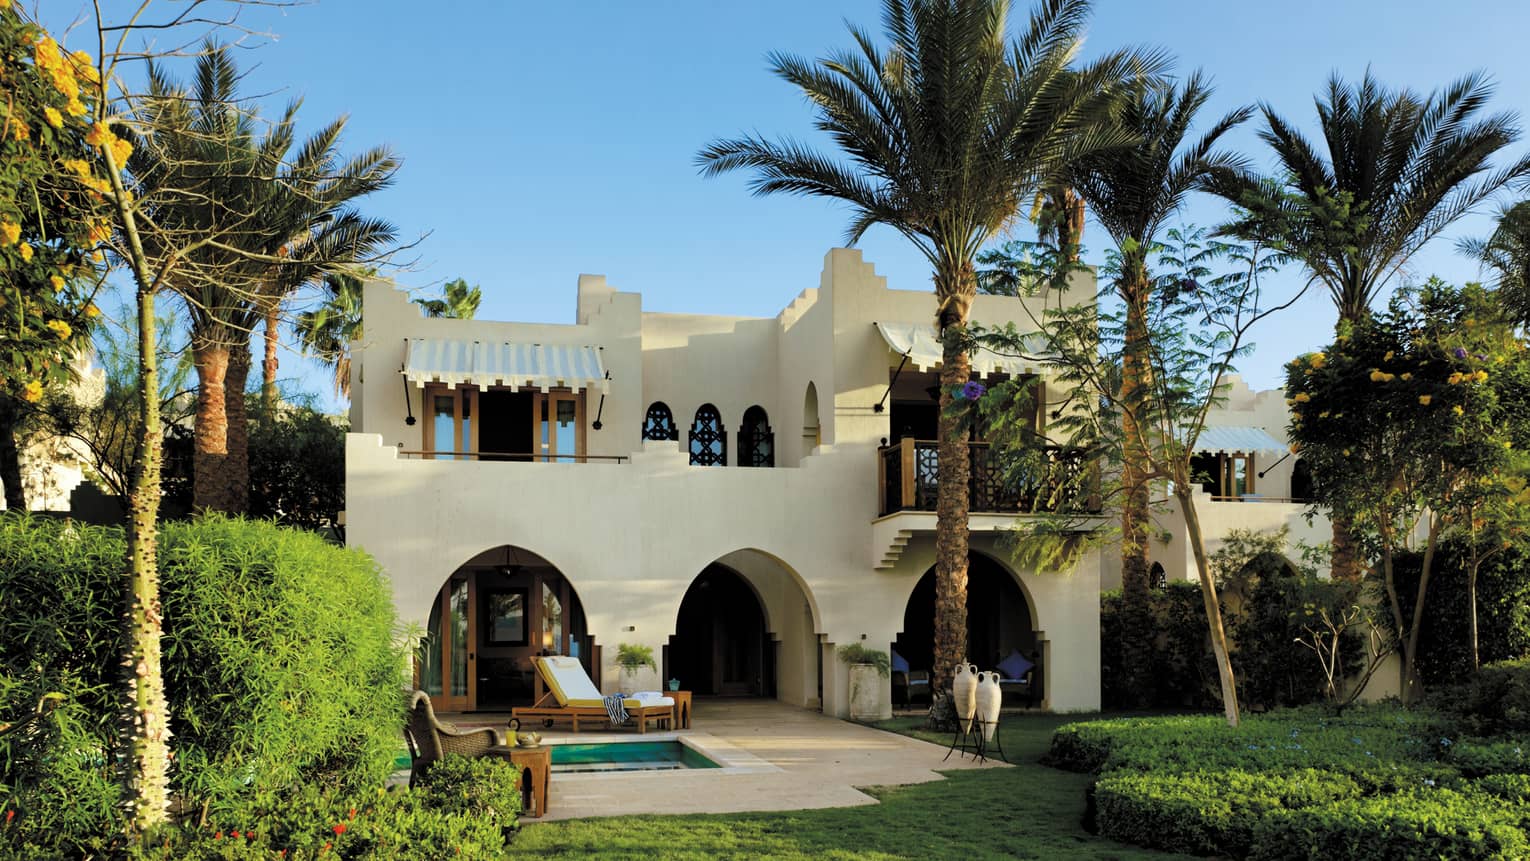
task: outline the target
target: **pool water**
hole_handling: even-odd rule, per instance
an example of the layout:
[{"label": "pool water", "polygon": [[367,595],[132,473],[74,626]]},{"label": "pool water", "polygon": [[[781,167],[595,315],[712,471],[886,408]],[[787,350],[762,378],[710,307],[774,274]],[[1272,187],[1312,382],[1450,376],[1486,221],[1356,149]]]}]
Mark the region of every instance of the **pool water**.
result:
[{"label": "pool water", "polygon": [[718,764],[678,741],[630,742],[591,744],[564,744],[550,745],[552,771],[558,773],[668,770],[718,768]]}]

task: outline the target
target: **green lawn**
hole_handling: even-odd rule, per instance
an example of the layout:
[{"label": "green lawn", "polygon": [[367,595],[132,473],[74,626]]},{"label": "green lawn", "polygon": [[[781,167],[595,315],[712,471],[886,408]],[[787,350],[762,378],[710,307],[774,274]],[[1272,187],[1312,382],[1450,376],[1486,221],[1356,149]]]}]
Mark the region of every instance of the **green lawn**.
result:
[{"label": "green lawn", "polygon": [[[1053,770],[1037,764],[1056,726],[1081,719],[1076,716],[1007,716],[1001,726],[1004,748],[1017,767],[948,772],[948,780],[908,786],[868,789],[882,804],[864,807],[768,813],[607,818],[526,825],[514,840],[509,853],[511,857],[702,859],[735,857],[801,859],[1052,858],[1137,859],[1177,857],[1094,837],[1080,827],[1089,776]],[[950,740],[914,730],[923,718],[897,718],[880,726],[944,744]]]}]

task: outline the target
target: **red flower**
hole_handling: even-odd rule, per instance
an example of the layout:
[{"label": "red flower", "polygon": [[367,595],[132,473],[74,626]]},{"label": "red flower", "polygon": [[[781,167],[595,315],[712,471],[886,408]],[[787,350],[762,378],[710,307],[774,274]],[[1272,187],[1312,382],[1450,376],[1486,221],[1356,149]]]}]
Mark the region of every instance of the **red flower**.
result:
[{"label": "red flower", "polygon": [[214,839],[219,840],[223,839],[223,832],[219,831],[215,833]]},{"label": "red flower", "polygon": [[278,857],[285,857],[287,850],[284,848],[277,852]]},{"label": "red flower", "polygon": [[242,836],[238,830],[233,830],[235,831],[230,832],[230,837],[234,839],[240,839]]},{"label": "red flower", "polygon": [[13,819],[15,815],[15,810],[11,809],[6,811],[6,823],[8,826]]},{"label": "red flower", "polygon": [[337,835],[343,834],[346,830],[346,826],[342,823],[333,826],[332,831]]},{"label": "red flower", "polygon": [[356,816],[357,812],[355,808],[350,808],[348,812],[348,819],[353,821]]},{"label": "red flower", "polygon": [[333,844],[327,841],[321,849],[321,854],[327,853]]}]

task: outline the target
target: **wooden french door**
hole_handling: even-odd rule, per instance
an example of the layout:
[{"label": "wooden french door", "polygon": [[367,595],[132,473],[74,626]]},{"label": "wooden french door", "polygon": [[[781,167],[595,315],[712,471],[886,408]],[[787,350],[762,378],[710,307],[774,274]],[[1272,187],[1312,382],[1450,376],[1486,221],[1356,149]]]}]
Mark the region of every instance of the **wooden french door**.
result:
[{"label": "wooden french door", "polygon": [[432,697],[434,708],[441,711],[463,711],[475,709],[477,705],[477,599],[475,577],[452,577],[440,593],[441,649],[441,693]]}]

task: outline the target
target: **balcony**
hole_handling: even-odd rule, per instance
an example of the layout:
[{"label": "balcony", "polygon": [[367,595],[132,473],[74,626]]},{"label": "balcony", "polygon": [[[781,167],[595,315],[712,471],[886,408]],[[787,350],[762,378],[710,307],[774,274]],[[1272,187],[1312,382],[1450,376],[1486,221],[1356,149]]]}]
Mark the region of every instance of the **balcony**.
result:
[{"label": "balcony", "polygon": [[[968,442],[970,460],[969,511],[975,513],[1023,514],[1054,510],[1065,500],[1062,489],[1088,467],[1079,450],[1048,447],[1046,466],[1019,484],[1006,484],[1000,457],[985,442]],[[903,439],[896,444],[879,449],[879,515],[884,516],[898,512],[931,512],[936,511],[938,459],[938,441]],[[1098,511],[1097,482],[1089,482],[1091,497],[1088,501],[1087,511]]]}]

